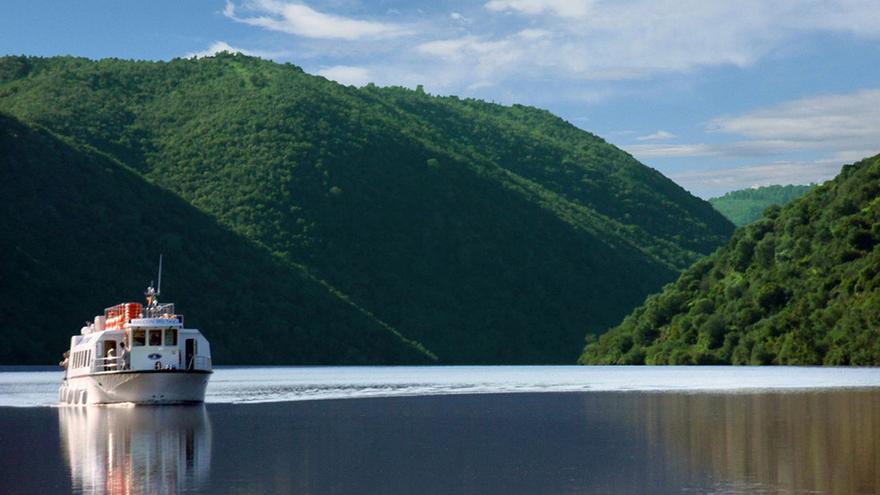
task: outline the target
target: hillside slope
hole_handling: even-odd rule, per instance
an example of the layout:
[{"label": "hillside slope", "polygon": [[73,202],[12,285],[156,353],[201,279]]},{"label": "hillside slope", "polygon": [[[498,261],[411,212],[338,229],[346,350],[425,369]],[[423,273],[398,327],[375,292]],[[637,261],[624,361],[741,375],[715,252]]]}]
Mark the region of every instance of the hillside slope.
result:
[{"label": "hillside slope", "polygon": [[733,226],[707,204],[613,146],[543,111],[519,106],[508,107],[452,97],[442,98],[400,88],[344,87],[290,66],[237,55],[221,55],[211,58],[154,63],[113,60],[7,58],[0,61],[0,109],[106,152],[198,208],[235,232],[267,247],[278,258],[304,266],[402,333],[423,343],[447,363],[546,363],[575,361],[584,330],[605,329],[685,267],[726,240]]},{"label": "hillside slope", "polygon": [[764,218],[737,231],[728,245],[692,266],[675,282],[649,298],[617,327],[587,345],[580,362],[591,364],[690,364],[694,363],[880,365],[880,155],[843,168],[839,176],[784,207],[769,208]]},{"label": "hillside slope", "polygon": [[802,196],[817,186],[814,185],[774,185],[727,192],[722,196],[708,199],[709,203],[733,223],[739,227],[753,222],[761,218],[764,211],[771,206],[782,206]]},{"label": "hillside slope", "polygon": [[202,328],[211,340],[215,363],[432,363],[432,357],[419,346],[402,338],[386,325],[347,302],[297,268],[281,262],[260,247],[218,225],[216,221],[169,192],[155,186],[103,154],[66,143],[46,131],[28,126],[0,113],[0,213],[0,251],[4,256],[0,269],[0,318],[8,342],[0,348],[0,364],[41,364],[58,361],[71,335],[103,308],[125,300],[141,301],[144,288],[155,275],[157,253],[166,254],[164,300],[176,302],[189,324]]}]

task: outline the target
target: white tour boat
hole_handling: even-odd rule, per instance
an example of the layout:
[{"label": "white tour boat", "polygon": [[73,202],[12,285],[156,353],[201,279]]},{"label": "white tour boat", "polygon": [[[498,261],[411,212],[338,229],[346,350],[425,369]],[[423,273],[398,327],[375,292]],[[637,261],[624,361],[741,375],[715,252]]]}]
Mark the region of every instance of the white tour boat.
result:
[{"label": "white tour boat", "polygon": [[212,367],[209,343],[197,329],[184,328],[183,315],[176,314],[173,303],[160,304],[157,298],[159,292],[151,287],[146,290],[147,304],[125,303],[108,308],[71,338],[70,349],[61,365],[65,368],[64,379],[59,391],[59,402],[69,404],[105,404],[116,403],[161,404],[196,403],[203,402]]}]

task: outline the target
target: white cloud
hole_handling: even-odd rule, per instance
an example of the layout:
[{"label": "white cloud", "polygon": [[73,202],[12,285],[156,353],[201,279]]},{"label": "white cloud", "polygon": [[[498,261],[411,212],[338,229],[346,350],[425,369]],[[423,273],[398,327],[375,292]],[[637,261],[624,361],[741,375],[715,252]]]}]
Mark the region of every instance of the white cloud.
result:
[{"label": "white cloud", "polygon": [[[540,74],[534,73],[536,66],[542,66],[545,60],[551,65],[556,63],[552,58],[540,54],[545,50],[550,51],[552,33],[546,30],[535,28],[522,30],[500,39],[471,35],[455,38],[436,40],[419,44],[414,48],[417,54],[435,57],[433,69],[444,72],[445,80],[450,84],[468,87],[486,87],[507,80],[522,80],[532,78]],[[438,66],[437,61],[446,63]]]},{"label": "white cloud", "polygon": [[552,13],[559,16],[566,17],[579,17],[587,15],[595,2],[591,0],[491,0],[485,4],[485,8],[492,11],[517,11],[522,13],[536,15],[534,14]]},{"label": "white cloud", "polygon": [[732,117],[721,117],[713,120],[709,129],[718,132],[736,134],[756,139],[782,141],[798,145],[839,145],[877,143],[880,136],[880,89],[871,89],[843,95],[828,95],[804,98]]},{"label": "white cloud", "polygon": [[288,3],[276,0],[254,0],[244,5],[253,14],[245,17],[236,13],[237,7],[228,0],[223,12],[225,16],[238,22],[308,38],[353,40],[368,39],[387,39],[412,34],[412,29],[398,24],[363,20],[319,12],[301,3]]},{"label": "white cloud", "polygon": [[472,19],[466,17],[460,13],[458,12],[453,12],[448,16],[453,20],[454,20],[466,23],[471,23]]},{"label": "white cloud", "polygon": [[471,84],[466,88],[470,91],[474,91],[494,86],[494,83],[487,81],[478,81]]},{"label": "white cloud", "polygon": [[340,65],[325,68],[318,71],[319,75],[345,85],[364,86],[372,80],[368,69],[361,67]]},{"label": "white cloud", "polygon": [[467,36],[462,38],[430,41],[420,44],[416,47],[416,51],[426,55],[430,55],[447,59],[451,59],[462,58],[467,54],[463,53],[472,46],[480,42],[480,38],[473,36]]},{"label": "white cloud", "polygon": [[659,141],[673,139],[677,137],[676,135],[670,132],[662,130],[658,130],[658,131],[652,134],[642,136],[635,138],[639,141]]},{"label": "white cloud", "polygon": [[532,25],[555,33],[555,42],[543,47],[517,46],[528,53],[527,61],[545,60],[569,77],[580,79],[624,79],[643,78],[659,72],[682,72],[696,68],[726,65],[746,67],[786,44],[795,36],[818,31],[841,32],[868,38],[880,38],[880,2],[864,0],[775,0],[743,0],[736,2],[716,0],[491,0],[484,5],[488,11],[520,14],[529,18]]},{"label": "white cloud", "polygon": [[550,37],[553,33],[545,29],[530,28],[519,31],[515,36],[525,40],[535,40]]},{"label": "white cloud", "polygon": [[[747,160],[753,163],[737,167],[688,170],[670,173],[671,178],[694,192],[728,190],[758,185],[781,184],[801,184],[826,180],[836,175],[841,165],[880,153],[880,89],[870,89],[848,94],[807,97],[733,116],[714,118],[707,126],[711,132],[736,136],[737,140],[722,143],[650,144],[636,144],[623,147],[639,159],[710,157],[723,160]],[[794,160],[785,158],[805,152],[819,157],[812,160]]]},{"label": "white cloud", "polygon": [[868,150],[880,151],[880,89],[870,89],[849,94],[816,96],[795,100],[734,116],[724,116],[713,119],[707,127],[710,132],[728,134],[746,138],[730,142],[705,144],[638,144],[625,147],[629,152],[640,158],[699,157],[711,156],[727,158],[764,157],[806,151],[853,155]]},{"label": "white cloud", "polygon": [[283,56],[286,52],[269,52],[257,50],[251,50],[234,47],[223,41],[215,41],[205,50],[198,52],[192,52],[184,55],[184,58],[190,58],[195,57],[199,58],[206,57],[210,57],[222,52],[235,53],[239,53],[245,55],[254,56],[264,58],[273,58],[279,56]]},{"label": "white cloud", "polygon": [[757,157],[766,157],[780,154],[812,150],[819,150],[824,147],[819,143],[802,142],[798,143],[781,140],[742,140],[733,142],[715,143],[683,144],[639,144],[624,146],[626,150],[640,159],[653,158],[717,157],[731,159]]},{"label": "white cloud", "polygon": [[[723,0],[631,0],[624,2],[617,0],[490,0],[483,5],[488,11],[514,13],[530,16],[547,15],[578,20],[593,26],[599,22],[629,20],[633,24],[645,24],[658,21],[662,24],[679,23],[692,24],[695,19],[715,20],[727,25],[740,23],[745,25],[750,20],[757,19],[763,21],[750,26],[755,30],[766,29],[773,25],[791,29],[845,31],[862,36],[875,37],[880,33],[877,23],[880,19],[875,0],[777,0],[771,3],[761,0],[744,0],[734,3]],[[613,29],[626,28],[625,23],[615,23]],[[701,28],[711,31],[717,24],[709,24]],[[641,12],[643,16],[623,17]],[[788,14],[787,18],[776,17],[777,14]]]}]

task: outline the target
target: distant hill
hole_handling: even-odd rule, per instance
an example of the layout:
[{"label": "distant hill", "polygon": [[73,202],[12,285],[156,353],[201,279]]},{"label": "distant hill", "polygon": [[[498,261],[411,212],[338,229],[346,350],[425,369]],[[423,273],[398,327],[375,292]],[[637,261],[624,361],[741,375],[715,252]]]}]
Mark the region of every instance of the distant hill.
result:
[{"label": "distant hill", "polygon": [[678,280],[651,296],[615,328],[597,340],[591,338],[582,356],[581,363],[684,364],[783,364],[880,365],[880,155],[843,168],[839,176],[783,207],[770,207],[762,219],[738,230],[726,246],[694,264]]},{"label": "distant hill", "polygon": [[[734,227],[706,203],[601,139],[538,109],[435,96],[402,88],[347,87],[305,73],[296,66],[225,53],[210,58],[156,62],[71,58],[6,57],[0,60],[0,110],[47,129],[83,149],[90,149],[130,169],[153,187],[196,208],[205,219],[253,244],[280,266],[297,267],[407,339],[421,343],[444,363],[574,363],[583,333],[607,328],[686,267],[727,240]],[[100,233],[113,228],[110,218],[125,211],[148,211],[160,205],[120,200],[99,215],[79,209],[71,221]],[[204,254],[227,249],[213,239],[178,238],[180,260],[166,251],[170,264],[202,265]],[[137,251],[139,270],[122,270],[118,277],[138,283],[164,246],[160,225]],[[254,302],[266,297],[280,269],[256,271],[244,261],[227,269],[247,273],[268,286],[238,287]],[[35,320],[19,330],[67,335],[82,316],[73,317],[71,301],[58,301],[57,312],[68,322],[48,329]],[[99,265],[94,251],[83,249],[70,266],[47,263],[44,270],[80,273]],[[247,334],[256,347],[276,346],[276,342],[258,327]],[[221,325],[226,335],[239,328],[239,320],[204,322],[206,333]],[[326,330],[332,332],[333,310],[315,307]],[[226,293],[222,278],[214,276],[215,283],[200,288],[203,293]],[[113,236],[103,248],[110,256],[127,245]],[[3,261],[3,271],[20,278],[20,268]],[[18,225],[2,235],[17,238],[26,226]],[[5,311],[37,312],[34,303]],[[40,240],[23,250],[40,250]],[[11,208],[41,208],[32,203]],[[310,308],[308,297],[297,302]]]},{"label": "distant hill", "polygon": [[710,204],[737,226],[742,226],[758,220],[767,208],[774,205],[781,206],[801,196],[816,187],[816,185],[773,185],[727,192],[724,196],[709,199]]}]

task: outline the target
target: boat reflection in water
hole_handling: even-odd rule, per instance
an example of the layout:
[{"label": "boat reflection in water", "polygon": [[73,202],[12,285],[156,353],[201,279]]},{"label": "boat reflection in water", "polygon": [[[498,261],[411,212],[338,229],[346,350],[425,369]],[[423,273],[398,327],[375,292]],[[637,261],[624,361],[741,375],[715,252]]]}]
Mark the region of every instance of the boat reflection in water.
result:
[{"label": "boat reflection in water", "polygon": [[59,408],[59,420],[64,456],[70,470],[73,491],[77,493],[102,494],[174,493],[179,491],[197,489],[207,482],[210,470],[211,452],[211,428],[204,405],[190,406],[160,406]]}]

